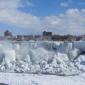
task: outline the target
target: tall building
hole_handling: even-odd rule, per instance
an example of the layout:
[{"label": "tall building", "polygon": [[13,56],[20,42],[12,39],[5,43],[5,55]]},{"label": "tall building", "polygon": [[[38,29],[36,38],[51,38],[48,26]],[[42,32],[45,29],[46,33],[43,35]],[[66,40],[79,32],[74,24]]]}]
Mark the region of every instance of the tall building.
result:
[{"label": "tall building", "polygon": [[48,32],[44,31],[43,34],[43,36],[52,36],[52,32]]},{"label": "tall building", "polygon": [[7,38],[12,38],[12,33],[10,31],[6,30],[4,33],[4,37]]},{"label": "tall building", "polygon": [[44,31],[42,37],[43,40],[51,40],[52,38],[52,32],[48,32]]}]

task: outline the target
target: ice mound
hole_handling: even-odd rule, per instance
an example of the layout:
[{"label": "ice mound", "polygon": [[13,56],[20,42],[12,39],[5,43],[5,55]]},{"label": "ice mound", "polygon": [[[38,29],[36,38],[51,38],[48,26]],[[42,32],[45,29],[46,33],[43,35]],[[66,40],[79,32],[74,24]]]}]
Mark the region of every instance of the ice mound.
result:
[{"label": "ice mound", "polygon": [[0,67],[1,71],[3,71],[7,69],[12,69],[14,67],[12,67],[16,61],[16,55],[15,50],[9,49],[11,50],[4,50],[1,55],[2,55],[4,56],[0,56]]},{"label": "ice mound", "polygon": [[33,62],[38,64],[39,63],[43,60],[47,60],[46,61],[52,58],[54,55],[52,52],[50,52],[43,48],[39,48],[35,49],[31,49],[29,55],[30,53],[31,58]]},{"label": "ice mound", "polygon": [[65,54],[57,53],[54,57],[52,61],[52,63],[50,63],[50,66],[53,68],[54,74],[59,75],[74,75],[78,73],[77,69],[72,62],[70,62],[67,54]]},{"label": "ice mound", "polygon": [[74,48],[68,52],[68,56],[71,61],[75,60],[79,55],[80,54],[80,50],[76,48]]},{"label": "ice mound", "polygon": [[80,55],[75,61],[75,65],[76,65],[78,69],[85,72],[85,55]]}]

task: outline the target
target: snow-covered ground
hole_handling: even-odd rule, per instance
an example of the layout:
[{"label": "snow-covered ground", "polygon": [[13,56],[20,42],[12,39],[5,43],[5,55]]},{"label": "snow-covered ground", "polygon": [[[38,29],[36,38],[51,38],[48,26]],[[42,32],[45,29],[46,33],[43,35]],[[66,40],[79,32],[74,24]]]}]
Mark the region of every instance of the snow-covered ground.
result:
[{"label": "snow-covered ground", "polygon": [[0,73],[0,83],[4,83],[10,85],[85,85],[85,74],[80,75],[76,76],[63,76],[49,75],[43,75],[29,74],[23,74],[9,73]]}]

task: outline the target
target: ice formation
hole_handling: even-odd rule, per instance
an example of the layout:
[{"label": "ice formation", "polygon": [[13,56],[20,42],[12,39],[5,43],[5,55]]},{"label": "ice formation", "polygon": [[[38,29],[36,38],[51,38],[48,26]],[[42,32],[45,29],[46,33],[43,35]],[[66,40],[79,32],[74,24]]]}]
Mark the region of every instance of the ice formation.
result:
[{"label": "ice formation", "polygon": [[[85,57],[84,53],[85,49],[84,48],[84,44],[81,45],[81,43],[85,43],[84,41],[80,42],[61,42],[45,41],[32,41],[26,42],[24,41],[20,42],[4,41],[0,43],[0,71],[5,72],[17,72],[34,73],[42,73],[47,74],[64,75],[75,75],[85,71]],[[83,55],[82,53],[83,51]]]},{"label": "ice formation", "polygon": [[84,72],[85,72],[85,55],[80,55],[75,61],[75,65],[76,65],[78,69]]}]

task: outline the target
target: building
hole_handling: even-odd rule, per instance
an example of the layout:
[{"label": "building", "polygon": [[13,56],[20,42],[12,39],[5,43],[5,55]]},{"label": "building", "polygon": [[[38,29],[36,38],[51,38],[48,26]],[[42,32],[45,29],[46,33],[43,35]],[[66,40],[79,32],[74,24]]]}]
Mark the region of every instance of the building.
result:
[{"label": "building", "polygon": [[52,32],[48,32],[44,31],[42,37],[43,40],[51,40],[52,38]]},{"label": "building", "polygon": [[25,40],[25,41],[34,40],[34,39],[33,35],[17,35],[16,40],[20,41]]},{"label": "building", "polygon": [[44,31],[43,34],[43,36],[52,36],[52,32],[48,32]]},{"label": "building", "polygon": [[52,38],[53,41],[76,41],[77,40],[77,36],[69,35],[53,35]]},{"label": "building", "polygon": [[4,32],[4,37],[8,39],[11,39],[13,37],[11,32],[7,30]]}]

